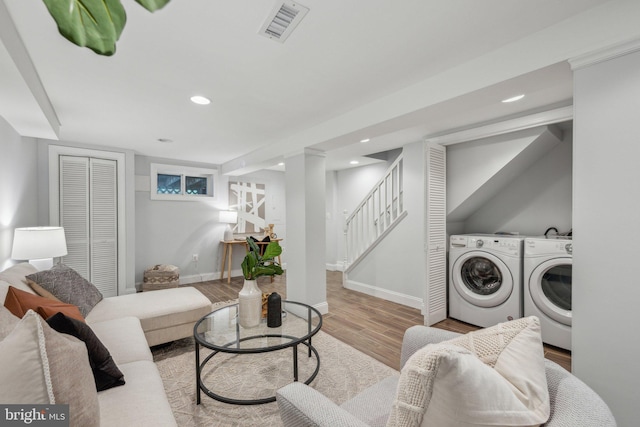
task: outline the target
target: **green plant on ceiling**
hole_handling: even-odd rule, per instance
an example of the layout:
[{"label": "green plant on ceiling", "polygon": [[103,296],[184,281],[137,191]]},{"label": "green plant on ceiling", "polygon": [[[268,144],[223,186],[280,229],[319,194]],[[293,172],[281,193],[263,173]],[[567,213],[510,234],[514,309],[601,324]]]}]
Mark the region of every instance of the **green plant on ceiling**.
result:
[{"label": "green plant on ceiling", "polygon": [[[51,15],[57,24],[60,34],[73,43],[79,46],[88,48],[101,55],[110,56],[114,54],[116,49],[116,43],[122,32],[126,22],[126,14],[120,0],[43,0]],[[150,12],[158,11],[171,0],[134,0]]]},{"label": "green plant on ceiling", "polygon": [[279,275],[283,273],[283,269],[274,259],[282,253],[282,249],[277,241],[271,241],[266,247],[262,256],[257,244],[250,238],[245,239],[251,250],[246,255],[241,265],[245,280],[255,280],[261,276],[268,276]]}]

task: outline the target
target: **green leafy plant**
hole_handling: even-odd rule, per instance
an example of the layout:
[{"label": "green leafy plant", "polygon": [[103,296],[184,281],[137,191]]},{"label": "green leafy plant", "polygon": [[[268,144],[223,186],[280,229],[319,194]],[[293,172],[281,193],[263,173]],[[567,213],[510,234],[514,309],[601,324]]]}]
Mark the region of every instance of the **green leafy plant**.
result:
[{"label": "green leafy plant", "polygon": [[245,239],[251,250],[246,255],[241,265],[245,280],[255,280],[261,276],[268,276],[279,275],[283,273],[283,269],[274,259],[282,253],[282,249],[277,241],[271,241],[266,247],[263,255],[260,255],[260,250],[255,242],[250,238]]},{"label": "green leafy plant", "polygon": [[[109,56],[114,54],[116,49],[116,42],[119,38],[126,23],[126,14],[120,0],[43,0],[51,15],[57,24],[59,32],[71,42],[79,46],[88,48],[101,55]],[[134,0],[152,13],[164,6],[171,0]]]}]

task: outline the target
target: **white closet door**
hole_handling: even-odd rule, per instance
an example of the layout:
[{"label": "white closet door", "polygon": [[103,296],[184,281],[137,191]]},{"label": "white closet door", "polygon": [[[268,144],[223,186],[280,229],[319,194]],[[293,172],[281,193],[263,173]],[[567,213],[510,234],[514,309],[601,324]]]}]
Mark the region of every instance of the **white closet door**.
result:
[{"label": "white closet door", "polygon": [[67,242],[68,255],[62,258],[62,262],[75,270],[86,279],[90,280],[90,266],[89,221],[89,159],[84,157],[59,156],[59,171],[60,223],[64,228]]},{"label": "white closet door", "polygon": [[118,276],[117,253],[118,222],[117,201],[117,162],[113,160],[96,159],[90,158],[90,183],[89,194],[90,202],[89,219],[91,248],[90,267],[90,280],[101,292],[105,297],[117,295],[117,280]]},{"label": "white closet door", "polygon": [[105,297],[117,295],[118,283],[118,212],[117,189],[117,161],[85,157],[60,156],[60,222],[65,229],[67,241],[68,255],[63,258],[63,262],[72,268],[96,286]]},{"label": "white closet door", "polygon": [[447,282],[446,261],[446,148],[440,145],[428,143],[425,150],[426,184],[426,193],[425,197],[426,203],[426,252],[427,282],[425,300],[425,324],[430,325],[446,319],[446,310],[447,306],[446,299]]}]

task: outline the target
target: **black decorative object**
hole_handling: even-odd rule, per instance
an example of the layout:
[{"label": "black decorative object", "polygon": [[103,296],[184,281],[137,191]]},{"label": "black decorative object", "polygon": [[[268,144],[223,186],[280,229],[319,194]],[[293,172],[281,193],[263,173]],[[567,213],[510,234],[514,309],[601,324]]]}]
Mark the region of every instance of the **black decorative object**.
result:
[{"label": "black decorative object", "polygon": [[274,292],[269,295],[267,305],[267,327],[280,327],[282,323],[282,306],[281,299],[280,295]]}]

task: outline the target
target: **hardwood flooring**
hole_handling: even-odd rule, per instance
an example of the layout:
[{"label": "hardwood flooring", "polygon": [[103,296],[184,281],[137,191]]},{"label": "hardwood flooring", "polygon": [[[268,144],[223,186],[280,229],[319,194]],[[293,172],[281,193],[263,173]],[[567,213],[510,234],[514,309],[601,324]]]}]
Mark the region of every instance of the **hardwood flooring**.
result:
[{"label": "hardwood flooring", "polygon": [[[399,369],[401,345],[404,331],[412,325],[423,325],[424,319],[419,310],[347,289],[342,287],[342,272],[327,271],[327,300],[329,307],[329,313],[323,316],[323,331],[395,369]],[[233,277],[228,285],[227,279],[202,282],[189,285],[196,287],[213,302],[235,299],[243,284],[243,277]],[[259,278],[259,285],[263,292],[277,292],[286,299],[286,275],[275,277],[272,283],[269,277]],[[571,367],[571,353],[562,349],[545,345],[545,357],[554,361],[570,371]],[[443,329],[463,333],[478,329],[478,327],[452,319],[447,319],[433,326]]]}]

